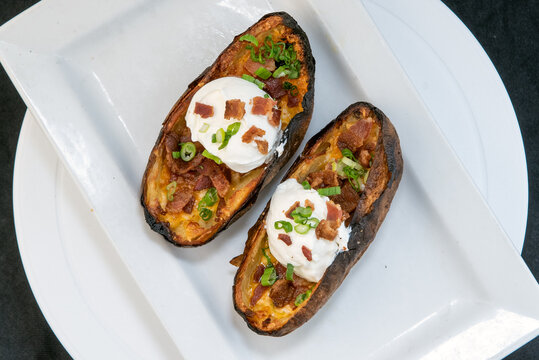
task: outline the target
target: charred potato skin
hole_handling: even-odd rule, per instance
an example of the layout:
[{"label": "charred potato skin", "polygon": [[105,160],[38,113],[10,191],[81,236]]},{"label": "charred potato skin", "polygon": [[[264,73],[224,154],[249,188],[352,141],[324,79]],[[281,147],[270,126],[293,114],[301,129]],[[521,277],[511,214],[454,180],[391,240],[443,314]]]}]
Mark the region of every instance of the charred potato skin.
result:
[{"label": "charred potato skin", "polygon": [[[166,118],[151,153],[141,184],[141,203],[146,221],[152,230],[160,234],[170,243],[179,247],[195,247],[203,245],[214,239],[220,232],[226,229],[250,209],[258,197],[259,192],[270,182],[296,151],[303,139],[307,130],[312,116],[314,101],[315,62],[307,36],[292,16],[285,12],[276,12],[267,14],[241,34],[236,35],[232,42],[227,46],[214,62],[189,84],[187,89],[177,101]],[[278,18],[277,25],[282,24],[291,29],[293,34],[297,35],[304,52],[304,64],[309,80],[307,90],[301,102],[303,110],[292,118],[284,131],[279,145],[285,143],[284,148],[280,156],[275,152],[264,172],[261,182],[229,220],[222,224],[217,231],[204,241],[193,243],[184,243],[176,241],[168,223],[159,221],[147,204],[145,185],[148,179],[148,175],[155,158],[156,149],[162,144],[164,136],[173,126],[182,106],[187,99],[191,98],[201,83],[207,83],[215,72],[219,71],[222,66],[226,67],[226,59],[241,46],[239,38],[266,21],[271,21]]]},{"label": "charred potato skin", "polygon": [[[362,256],[372,242],[388,211],[401,179],[403,171],[403,162],[399,139],[394,126],[381,110],[366,102],[359,102],[351,105],[312,138],[307,143],[303,152],[296,160],[282,180],[286,180],[300,165],[323,136],[354,112],[359,113],[362,108],[373,111],[381,125],[381,132],[375,152],[382,155],[378,161],[385,161],[389,172],[389,179],[384,189],[375,200],[366,198],[365,193],[361,195],[360,201],[352,217],[350,238],[348,244],[349,250],[338,254],[334,261],[326,271],[318,286],[309,299],[306,305],[300,308],[282,327],[269,331],[264,330],[253,325],[249,320],[249,309],[240,304],[241,294],[241,279],[245,274],[245,260],[250,258],[249,253],[254,246],[254,234],[264,227],[264,220],[269,207],[269,202],[255,224],[249,231],[244,253],[244,259],[235,276],[233,288],[233,299],[235,309],[245,321],[251,330],[261,335],[266,335],[278,337],[288,334],[305,323],[326,303],[348,274],[351,269]],[[379,179],[370,176],[367,185],[376,183]],[[363,206],[362,202],[371,205]]]}]

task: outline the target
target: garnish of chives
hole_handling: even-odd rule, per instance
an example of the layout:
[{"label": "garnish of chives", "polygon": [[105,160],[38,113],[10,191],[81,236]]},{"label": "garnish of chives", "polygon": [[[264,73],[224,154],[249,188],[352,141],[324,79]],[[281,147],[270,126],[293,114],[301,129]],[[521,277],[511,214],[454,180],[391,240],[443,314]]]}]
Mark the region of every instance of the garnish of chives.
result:
[{"label": "garnish of chives", "polygon": [[279,78],[287,75],[289,71],[286,65],[283,65],[276,69],[273,73],[273,77],[275,78]]},{"label": "garnish of chives", "polygon": [[311,189],[310,183],[306,180],[304,181],[303,181],[301,185],[302,185],[304,189],[309,190]]},{"label": "garnish of chives", "polygon": [[270,267],[266,267],[263,274],[260,279],[261,285],[264,286],[270,286],[274,284],[277,279],[277,275],[274,267],[272,266]]},{"label": "garnish of chives", "polygon": [[229,125],[227,128],[226,132],[224,132],[224,137],[222,143],[222,144],[218,149],[220,150],[227,146],[230,139],[233,135],[237,134],[240,128],[241,124],[240,122],[236,122],[234,123]]},{"label": "garnish of chives", "polygon": [[210,209],[206,208],[203,208],[199,210],[199,214],[202,219],[202,220],[207,221],[212,217],[213,213]]},{"label": "garnish of chives", "polygon": [[[216,141],[214,142],[222,143],[224,141],[225,137],[225,130],[221,128],[215,133],[215,137]],[[212,143],[213,141],[213,136],[212,138]]]},{"label": "garnish of chives", "polygon": [[329,196],[338,195],[341,193],[341,189],[340,186],[334,186],[336,187],[321,188],[317,190],[320,195],[325,196]]},{"label": "garnish of chives", "polygon": [[181,159],[185,161],[189,161],[193,159],[195,157],[196,153],[196,149],[195,145],[191,142],[186,142],[181,145],[180,154]]},{"label": "garnish of chives", "polygon": [[208,128],[209,130],[209,125],[208,123],[204,123],[200,129],[199,128],[199,132],[203,133],[207,132]]},{"label": "garnish of chives", "polygon": [[282,229],[287,233],[291,232],[292,230],[292,224],[291,224],[287,221],[276,221],[274,224],[275,229]]},{"label": "garnish of chives", "polygon": [[167,200],[169,201],[173,201],[174,197],[173,196],[176,190],[177,184],[177,182],[176,181],[172,181],[166,186],[167,194]]},{"label": "garnish of chives", "polygon": [[262,251],[263,255],[266,259],[268,264],[267,263],[266,267],[273,266],[270,256],[267,254],[265,250],[267,250],[270,248],[262,248]]},{"label": "garnish of chives", "polygon": [[202,199],[200,200],[198,204],[198,208],[199,210],[205,207],[210,207],[214,205],[218,200],[218,196],[217,191],[215,187],[210,187],[206,192]]},{"label": "garnish of chives", "polygon": [[287,265],[286,278],[287,280],[291,281],[293,280],[294,266],[292,264],[288,263]]},{"label": "garnish of chives", "polygon": [[240,41],[246,41],[252,43],[256,46],[258,46],[258,41],[255,36],[254,36],[250,34],[246,34],[240,37]]},{"label": "garnish of chives", "polygon": [[307,299],[309,298],[312,292],[311,290],[308,290],[304,293],[300,294],[297,296],[294,304],[296,305],[294,306],[298,306],[302,303]]},{"label": "garnish of chives", "polygon": [[305,234],[312,228],[308,225],[304,224],[299,224],[294,227],[294,229],[295,231],[300,234]]},{"label": "garnish of chives", "polygon": [[205,149],[202,154],[205,157],[210,159],[214,161],[218,164],[222,164],[222,160],[218,157],[212,154]]},{"label": "garnish of chives", "polygon": [[243,74],[241,78],[247,81],[251,82],[255,84],[261,89],[263,89],[265,85],[263,82],[247,74]]},{"label": "garnish of chives", "polygon": [[305,225],[307,225],[311,228],[316,228],[318,226],[319,222],[320,221],[316,218],[313,217],[306,220]]},{"label": "garnish of chives", "polygon": [[172,157],[175,159],[179,159],[180,157],[180,151],[173,151],[172,153]]},{"label": "garnish of chives", "polygon": [[255,71],[255,75],[265,80],[269,78],[272,74],[270,71],[265,68],[261,66]]}]

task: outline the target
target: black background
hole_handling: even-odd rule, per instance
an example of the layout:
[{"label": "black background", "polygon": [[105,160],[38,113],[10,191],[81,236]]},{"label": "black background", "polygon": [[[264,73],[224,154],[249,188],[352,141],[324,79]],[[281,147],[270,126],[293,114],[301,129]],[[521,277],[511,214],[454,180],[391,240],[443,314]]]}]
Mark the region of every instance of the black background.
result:
[{"label": "black background", "polygon": [[[516,112],[524,142],[528,167],[529,191],[529,209],[523,257],[537,280],[539,273],[539,169],[539,0],[494,0],[490,1],[468,0],[444,0],[445,4],[465,23],[482,45],[493,62],[507,89]],[[26,279],[18,251],[12,214],[12,193],[13,167],[18,136],[26,107],[2,68],[0,77],[0,221],[0,359],[69,359],[69,356],[57,339],[40,312]],[[0,25],[37,2],[29,0],[0,0]],[[539,359],[539,337],[507,357],[507,359]],[[503,172],[503,164],[500,164],[500,176],[511,176]]]}]

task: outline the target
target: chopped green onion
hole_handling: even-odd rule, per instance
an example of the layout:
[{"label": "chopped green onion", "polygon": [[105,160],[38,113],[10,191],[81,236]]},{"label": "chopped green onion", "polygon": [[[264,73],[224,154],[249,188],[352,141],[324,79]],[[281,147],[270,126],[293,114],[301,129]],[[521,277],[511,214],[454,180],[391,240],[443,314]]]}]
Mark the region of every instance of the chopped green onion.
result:
[{"label": "chopped green onion", "polygon": [[306,220],[305,225],[311,226],[309,227],[311,228],[316,228],[318,226],[319,222],[320,221],[316,218],[313,217]]},{"label": "chopped green onion", "polygon": [[302,224],[299,224],[294,227],[294,229],[295,231],[300,234],[305,234],[312,228],[308,225]]},{"label": "chopped green onion", "polygon": [[188,142],[181,144],[180,155],[182,160],[186,161],[190,161],[191,160],[195,157],[196,153],[196,149],[195,145],[191,142]]},{"label": "chopped green onion", "polygon": [[294,266],[292,264],[288,263],[287,265],[286,278],[287,280],[291,281],[293,280]]},{"label": "chopped green onion", "polygon": [[180,157],[180,151],[173,151],[172,153],[172,157],[175,159],[179,159]]},{"label": "chopped green onion", "polygon": [[210,159],[214,161],[218,164],[221,164],[222,162],[222,160],[218,157],[214,155],[213,155],[205,149],[202,154],[205,157]]},{"label": "chopped green onion", "polygon": [[307,218],[312,215],[312,208],[310,207],[302,207],[298,206],[292,213],[292,215],[296,215],[294,214],[300,215]]},{"label": "chopped green onion", "polygon": [[287,221],[276,221],[274,224],[275,229],[284,229],[286,233],[288,233],[292,231],[292,224],[291,224]]},{"label": "chopped green onion", "polygon": [[339,195],[341,193],[341,189],[340,186],[334,186],[336,187],[321,188],[317,190],[320,195],[325,196]]},{"label": "chopped green onion", "polygon": [[282,86],[285,90],[289,90],[291,89],[293,85],[290,82],[286,81],[285,81]]},{"label": "chopped green onion", "polygon": [[212,217],[213,213],[210,209],[206,208],[203,208],[199,210],[199,214],[201,218],[205,221],[207,221]]},{"label": "chopped green onion", "polygon": [[288,66],[284,65],[276,69],[273,73],[273,77],[275,78],[279,78],[285,76],[289,73]]},{"label": "chopped green onion", "polygon": [[262,252],[264,257],[266,258],[267,262],[266,268],[267,267],[271,267],[273,266],[270,256],[268,255],[267,254],[265,250],[270,249],[268,248],[262,248]]},{"label": "chopped green onion", "polygon": [[207,132],[208,128],[209,130],[209,125],[208,123],[204,123],[200,129],[199,128],[199,132],[203,133]]},{"label": "chopped green onion", "polygon": [[269,98],[269,94],[265,93],[267,94],[264,94],[264,98]]},{"label": "chopped green onion", "polygon": [[297,296],[294,304],[296,305],[294,306],[298,306],[302,303],[307,299],[309,298],[312,292],[311,290],[308,290],[304,293],[300,294]]},{"label": "chopped green onion", "polygon": [[265,80],[269,78],[272,74],[270,71],[265,68],[261,66],[255,71],[255,75],[256,75],[261,78]]},{"label": "chopped green onion", "polygon": [[230,124],[227,128],[227,132],[231,134],[231,135],[235,135],[239,131],[241,124],[240,122],[236,122],[232,124]]},{"label": "chopped green onion", "polygon": [[207,190],[205,194],[199,202],[198,207],[199,211],[201,208],[209,207],[213,206],[217,202],[219,198],[215,187],[212,187]]},{"label": "chopped green onion", "polygon": [[357,160],[354,155],[352,151],[346,148],[344,149],[342,149],[341,152],[343,156],[355,161],[356,163],[357,161]]},{"label": "chopped green onion", "polygon": [[237,134],[240,128],[241,124],[240,122],[236,122],[232,124],[231,124],[227,127],[227,131],[225,133],[224,138],[222,142],[222,145],[217,149],[222,149],[227,146],[230,139],[233,135]]},{"label": "chopped green onion", "polygon": [[255,36],[254,36],[250,34],[246,34],[242,36],[241,36],[239,40],[242,41],[247,41],[254,44],[256,46],[258,46],[258,41]]},{"label": "chopped green onion", "polygon": [[311,189],[311,187],[308,181],[306,180],[302,182],[302,185],[304,189],[309,190]]},{"label": "chopped green onion", "polygon": [[295,223],[300,224],[305,224],[305,223],[307,220],[307,218],[301,215],[292,213],[291,215],[293,218]]},{"label": "chopped green onion", "polygon": [[341,160],[343,163],[344,164],[350,167],[358,170],[362,169],[362,166],[356,162],[351,159],[347,157],[343,157]]},{"label": "chopped green onion", "polygon": [[218,142],[217,141],[217,139],[216,134],[212,134],[211,142],[214,143]]},{"label": "chopped green onion", "polygon": [[257,79],[249,75],[245,74],[243,74],[242,77],[243,79],[253,83],[257,85],[260,89],[263,89],[265,85],[264,83]]},{"label": "chopped green onion", "polygon": [[290,92],[289,92],[291,96],[297,96],[299,93],[299,89],[298,91],[297,86],[294,85],[290,90]]},{"label": "chopped green onion", "polygon": [[[225,130],[221,128],[215,133],[215,142],[222,143],[224,141],[225,137]],[[213,143],[213,139],[212,137],[212,141]]]},{"label": "chopped green onion", "polygon": [[271,267],[267,267],[264,271],[263,275],[261,276],[260,281],[262,286],[270,286],[274,284],[277,279],[277,275],[274,267],[272,265]]},{"label": "chopped green onion", "polygon": [[167,194],[167,200],[169,201],[173,201],[174,197],[173,196],[176,190],[177,185],[177,181],[173,181],[166,186]]},{"label": "chopped green onion", "polygon": [[250,82],[254,82],[255,78],[247,74],[243,74],[242,77],[242,79],[246,80]]}]

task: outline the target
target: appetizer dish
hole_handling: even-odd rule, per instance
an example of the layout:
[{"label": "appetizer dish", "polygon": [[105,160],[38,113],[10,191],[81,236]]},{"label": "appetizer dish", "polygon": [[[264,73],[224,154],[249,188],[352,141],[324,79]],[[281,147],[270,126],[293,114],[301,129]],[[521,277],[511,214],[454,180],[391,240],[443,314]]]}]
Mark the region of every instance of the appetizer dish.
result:
[{"label": "appetizer dish", "polygon": [[234,280],[233,297],[236,311],[244,318],[250,328],[259,334],[281,336],[291,332],[311,318],[334,292],[371,243],[389,208],[402,176],[403,163],[398,136],[391,122],[380,110],[367,103],[354,103],[308,142],[302,154],[294,163],[256,223],[250,230],[243,254],[233,259],[231,263],[239,267]]},{"label": "appetizer dish", "polygon": [[266,15],[234,40],[202,74],[192,82],[167,116],[151,154],[143,177],[141,202],[144,208],[146,220],[152,229],[161,234],[170,242],[179,246],[198,246],[208,242],[242,215],[255,201],[259,192],[289,159],[301,142],[309,125],[313,109],[315,63],[307,37],[293,18],[283,11]]}]

